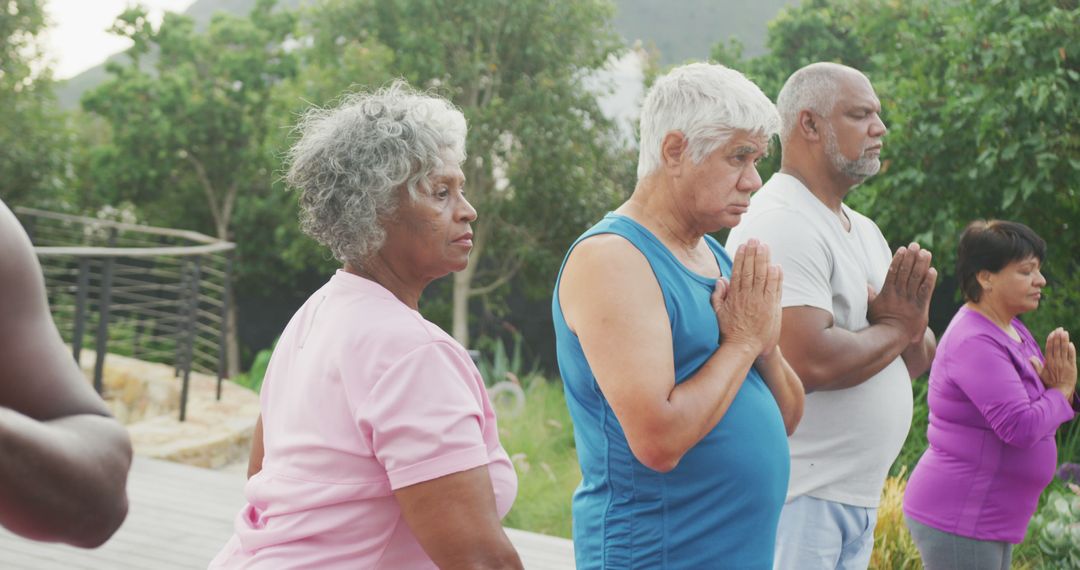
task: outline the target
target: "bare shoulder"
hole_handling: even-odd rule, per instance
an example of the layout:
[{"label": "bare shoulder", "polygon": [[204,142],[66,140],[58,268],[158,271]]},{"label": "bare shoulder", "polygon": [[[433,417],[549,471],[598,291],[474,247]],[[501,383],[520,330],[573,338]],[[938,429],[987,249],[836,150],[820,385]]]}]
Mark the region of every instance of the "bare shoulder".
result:
[{"label": "bare shoulder", "polygon": [[575,331],[575,321],[585,312],[591,313],[608,308],[612,310],[635,311],[655,304],[662,305],[662,293],[645,255],[626,239],[616,234],[600,234],[589,238],[579,243],[570,254],[563,270],[559,286],[559,300],[568,324]]},{"label": "bare shoulder", "polygon": [[598,234],[590,237],[582,241],[573,249],[568,258],[564,272],[564,276],[567,272],[578,273],[604,273],[613,271],[634,270],[649,270],[649,265],[644,255],[627,239],[617,234]]}]

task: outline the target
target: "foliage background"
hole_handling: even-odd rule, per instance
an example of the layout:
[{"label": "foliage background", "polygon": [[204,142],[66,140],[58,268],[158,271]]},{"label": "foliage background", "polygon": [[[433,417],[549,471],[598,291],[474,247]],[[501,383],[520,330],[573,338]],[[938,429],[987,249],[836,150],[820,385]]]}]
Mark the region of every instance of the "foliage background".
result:
[{"label": "foliage background", "polygon": [[[745,70],[772,97],[792,70],[815,61],[837,61],[863,70],[876,86],[889,132],[885,140],[883,171],[853,192],[848,203],[875,219],[894,248],[914,240],[934,251],[936,268],[943,274],[934,300],[932,324],[940,335],[959,302],[953,277],[957,237],[966,224],[976,218],[1004,218],[1027,223],[1048,241],[1049,299],[1074,295],[1080,247],[1078,228],[1080,206],[1080,115],[1075,112],[1080,100],[1080,12],[1076,0],[886,0],[812,0],[784,11],[769,24],[768,54],[750,59],[742,58],[738,43],[722,42],[713,49],[713,58]],[[1078,331],[1080,316],[1064,298],[1062,303],[1048,302],[1027,320],[1038,338],[1059,324]],[[762,175],[779,167],[775,155]]]},{"label": "foliage background", "polygon": [[[212,15],[215,0],[199,0],[187,16],[171,15],[155,28],[136,7],[119,16],[116,30],[136,41],[136,49],[116,59],[89,90],[83,78],[59,85],[40,62],[39,35],[47,25],[40,0],[9,0],[0,16],[0,196],[5,202],[87,214],[109,205],[136,212],[141,222],[187,228],[225,236],[238,242],[237,283],[244,368],[268,345],[301,301],[324,281],[335,265],[328,254],[297,231],[295,196],[281,185],[281,155],[292,139],[290,127],[304,107],[331,104],[343,91],[380,85],[397,76],[455,99],[470,119],[470,169],[491,239],[465,292],[481,291],[466,305],[476,346],[487,346],[520,333],[526,360],[551,373],[550,285],[568,242],[633,188],[635,150],[624,146],[581,79],[625,48],[625,41],[654,28],[680,31],[646,38],[646,79],[697,52],[678,42],[709,42],[713,59],[743,70],[773,97],[791,71],[816,60],[839,61],[866,71],[876,87],[890,131],[885,141],[883,171],[852,193],[850,205],[876,219],[894,247],[915,240],[932,249],[941,278],[933,303],[932,326],[940,336],[959,303],[952,269],[958,232],[973,218],[1007,218],[1030,224],[1050,244],[1045,271],[1050,281],[1040,309],[1024,318],[1038,338],[1058,325],[1080,332],[1080,84],[1080,7],[1077,0],[821,0],[760,2],[728,19],[741,33],[774,14],[765,37],[728,33],[708,24],[709,11],[730,5],[687,1],[671,26],[642,1],[322,0],[312,2],[244,0],[242,13]],[[525,503],[564,505],[575,482],[572,440],[557,385],[534,378],[526,382],[530,412],[504,426],[506,446],[528,463]],[[916,422],[892,473],[908,472],[925,447],[925,386],[916,382]],[[456,284],[443,279],[426,294],[425,315],[451,328]],[[567,533],[568,510],[519,515],[511,522],[558,534]],[[1080,428],[1072,424],[1059,435],[1061,461],[1080,461]],[[1054,565],[1038,550],[1038,536],[1016,552],[1022,566]],[[887,541],[897,546],[891,567],[907,567],[902,528]],[[77,109],[65,108],[55,95],[62,93],[86,91]],[[761,169],[764,178],[776,170],[779,151]]]}]

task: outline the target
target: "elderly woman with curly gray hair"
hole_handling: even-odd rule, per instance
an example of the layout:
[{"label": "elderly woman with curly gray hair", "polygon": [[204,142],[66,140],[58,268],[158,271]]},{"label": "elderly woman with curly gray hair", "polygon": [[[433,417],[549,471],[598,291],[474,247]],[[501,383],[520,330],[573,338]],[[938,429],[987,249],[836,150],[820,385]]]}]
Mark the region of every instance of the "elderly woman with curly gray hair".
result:
[{"label": "elderly woman with curly gray hair", "polygon": [[499,442],[494,412],[480,375],[462,346],[417,311],[421,293],[431,281],[466,267],[472,244],[471,222],[478,216],[464,196],[465,118],[447,100],[418,93],[399,82],[375,93],[349,96],[337,108],[309,110],[297,126],[300,137],[291,150],[287,183],[300,191],[301,229],[332,251],[343,267],[296,312],[279,339],[266,373],[244,507],[236,519],[234,535],[211,564],[210,568],[521,568],[521,562],[499,523],[514,501],[517,484],[513,466]]}]

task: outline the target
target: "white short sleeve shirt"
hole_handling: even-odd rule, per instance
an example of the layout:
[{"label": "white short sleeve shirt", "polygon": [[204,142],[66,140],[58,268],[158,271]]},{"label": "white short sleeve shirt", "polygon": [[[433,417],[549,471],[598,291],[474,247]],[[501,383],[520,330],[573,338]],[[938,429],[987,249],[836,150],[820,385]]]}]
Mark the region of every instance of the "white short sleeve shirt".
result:
[{"label": "white short sleeve shirt", "polygon": [[[880,291],[893,255],[877,226],[870,219],[843,205],[843,210],[852,224],[850,231],[844,229],[839,219],[796,178],[777,172],[753,198],[748,212],[730,234],[726,246],[730,252],[753,237],[769,245],[773,262],[781,264],[784,272],[783,307],[810,306],[831,312],[835,325],[855,332],[867,327],[868,287]],[[788,500],[804,495],[861,507],[877,507],[886,474],[901,448],[909,430],[912,416],[912,386],[905,364],[899,356],[883,370],[858,386],[842,390],[818,391],[807,395],[804,415],[794,435],[789,440],[792,458]]]}]

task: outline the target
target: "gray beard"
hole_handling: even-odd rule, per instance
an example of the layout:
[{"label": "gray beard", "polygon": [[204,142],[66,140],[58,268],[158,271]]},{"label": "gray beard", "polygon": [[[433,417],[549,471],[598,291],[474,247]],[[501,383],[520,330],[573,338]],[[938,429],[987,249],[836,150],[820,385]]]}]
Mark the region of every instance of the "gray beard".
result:
[{"label": "gray beard", "polygon": [[840,152],[837,137],[831,129],[826,132],[826,155],[835,169],[853,180],[862,181],[878,173],[881,166],[880,158],[861,155],[855,160],[848,159]]}]

